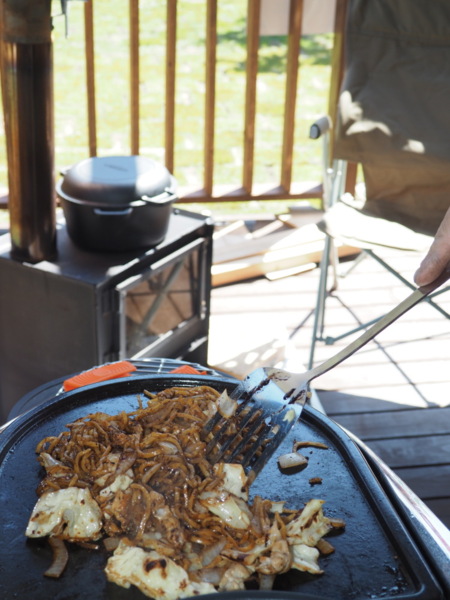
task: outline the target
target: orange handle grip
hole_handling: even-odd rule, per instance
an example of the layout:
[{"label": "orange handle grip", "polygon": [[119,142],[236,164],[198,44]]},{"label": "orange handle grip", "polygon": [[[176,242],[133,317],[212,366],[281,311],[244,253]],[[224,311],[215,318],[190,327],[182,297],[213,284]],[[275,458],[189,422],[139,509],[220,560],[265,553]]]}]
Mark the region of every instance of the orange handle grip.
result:
[{"label": "orange handle grip", "polygon": [[64,381],[63,386],[64,390],[68,391],[92,384],[129,375],[137,368],[131,363],[127,361],[119,361],[119,362],[103,365],[86,371],[76,375]]},{"label": "orange handle grip", "polygon": [[200,371],[193,367],[189,365],[182,365],[170,371],[170,373],[175,374],[187,374],[206,375],[208,371]]}]

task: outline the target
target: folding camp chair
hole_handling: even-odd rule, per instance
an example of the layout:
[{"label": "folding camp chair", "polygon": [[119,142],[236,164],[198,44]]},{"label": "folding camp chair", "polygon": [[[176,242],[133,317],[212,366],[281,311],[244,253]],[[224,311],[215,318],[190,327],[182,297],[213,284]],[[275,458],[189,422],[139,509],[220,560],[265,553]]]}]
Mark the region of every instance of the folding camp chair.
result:
[{"label": "folding camp chair", "polygon": [[[372,324],[376,319],[333,337],[325,335],[325,312],[327,296],[338,288],[336,240],[362,249],[357,262],[369,257],[375,260],[409,288],[416,288],[381,255],[384,248],[423,253],[429,248],[435,233],[450,203],[450,121],[448,117],[447,101],[450,89],[450,4],[445,0],[437,0],[431,6],[422,0],[349,0],[345,36],[345,66],[335,128],[329,117],[322,117],[311,126],[310,138],[323,140],[323,199],[324,217],[318,226],[326,234],[320,274],[309,362],[309,367],[313,366],[317,340],[331,344]],[[348,163],[361,164],[364,182],[358,186],[355,194],[344,193]],[[428,298],[428,303],[448,319],[450,315],[435,301],[435,294]]]}]

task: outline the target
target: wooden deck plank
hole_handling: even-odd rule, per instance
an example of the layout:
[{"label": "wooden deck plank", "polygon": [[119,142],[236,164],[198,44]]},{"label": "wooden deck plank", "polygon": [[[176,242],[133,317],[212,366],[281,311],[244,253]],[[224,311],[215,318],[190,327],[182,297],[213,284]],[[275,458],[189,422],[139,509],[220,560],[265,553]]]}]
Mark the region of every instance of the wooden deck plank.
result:
[{"label": "wooden deck plank", "polygon": [[321,400],[327,412],[330,416],[336,417],[338,415],[372,412],[401,411],[410,408],[420,408],[424,407],[424,401],[416,394],[411,394],[405,399],[403,385],[399,391],[399,397],[398,402],[390,402],[382,398],[370,396],[358,395],[351,393],[328,391],[319,390]]},{"label": "wooden deck plank", "polygon": [[435,513],[446,526],[446,527],[450,529],[450,502],[448,498],[442,498],[440,499],[432,499],[426,500],[426,503],[431,510]]},{"label": "wooden deck plank", "polygon": [[374,440],[369,443],[370,447],[384,462],[388,462],[392,468],[398,468],[410,466],[412,464],[419,466],[429,466],[450,463],[450,434],[445,435],[436,435],[407,438],[401,437],[393,439],[388,439]]},{"label": "wooden deck plank", "polygon": [[351,431],[358,437],[364,441],[377,439],[394,438],[400,436],[414,436],[444,434],[450,433],[450,408],[430,408],[426,409],[412,409],[404,411],[396,411],[394,416],[391,412],[371,413],[362,413],[351,415],[340,415],[336,422]]},{"label": "wooden deck plank", "polygon": [[433,466],[432,468],[420,467],[408,467],[394,470],[398,475],[418,496],[424,500],[435,498],[450,498],[450,463],[449,465]]}]

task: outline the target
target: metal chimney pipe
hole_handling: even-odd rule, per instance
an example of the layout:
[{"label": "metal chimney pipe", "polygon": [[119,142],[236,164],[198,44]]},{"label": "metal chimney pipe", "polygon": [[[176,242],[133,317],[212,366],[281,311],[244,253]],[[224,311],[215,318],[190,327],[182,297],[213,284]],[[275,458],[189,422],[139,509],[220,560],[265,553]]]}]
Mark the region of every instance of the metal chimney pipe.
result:
[{"label": "metal chimney pipe", "polygon": [[54,119],[53,96],[53,50],[51,36],[51,0],[1,0],[1,55],[2,91],[8,167],[9,201],[11,241],[11,257],[18,260],[35,263],[44,260],[50,260],[56,257],[56,205],[54,183]]}]

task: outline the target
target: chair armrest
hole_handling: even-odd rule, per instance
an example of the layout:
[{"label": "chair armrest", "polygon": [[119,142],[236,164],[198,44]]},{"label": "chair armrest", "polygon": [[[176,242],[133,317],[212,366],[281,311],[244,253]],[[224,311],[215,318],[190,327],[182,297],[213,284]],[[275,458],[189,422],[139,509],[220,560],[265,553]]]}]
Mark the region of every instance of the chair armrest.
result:
[{"label": "chair armrest", "polygon": [[311,126],[309,134],[310,139],[318,139],[325,134],[329,132],[332,126],[331,118],[328,116],[324,116],[316,120]]}]

